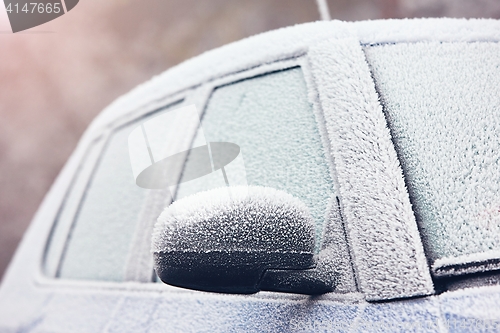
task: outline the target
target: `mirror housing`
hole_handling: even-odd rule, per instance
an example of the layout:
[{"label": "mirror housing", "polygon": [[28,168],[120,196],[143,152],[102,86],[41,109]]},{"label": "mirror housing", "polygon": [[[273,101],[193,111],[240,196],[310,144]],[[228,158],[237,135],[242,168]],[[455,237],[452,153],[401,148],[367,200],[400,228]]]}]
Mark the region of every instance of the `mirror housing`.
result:
[{"label": "mirror housing", "polygon": [[314,254],[315,244],[315,234],[313,221],[306,206],[298,199],[282,191],[266,187],[248,186],[250,187],[226,187],[198,193],[175,202],[164,210],[159,218],[153,234],[152,247],[155,263],[155,269],[162,282],[179,287],[205,291],[231,293],[253,293],[263,290],[291,292],[310,294],[319,294],[333,290],[336,282],[315,271],[316,259]]}]

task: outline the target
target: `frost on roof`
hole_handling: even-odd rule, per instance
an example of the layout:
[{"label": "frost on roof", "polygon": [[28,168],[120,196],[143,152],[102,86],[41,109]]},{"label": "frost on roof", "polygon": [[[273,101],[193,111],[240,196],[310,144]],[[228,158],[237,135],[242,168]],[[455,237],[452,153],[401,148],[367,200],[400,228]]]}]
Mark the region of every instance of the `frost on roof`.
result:
[{"label": "frost on roof", "polygon": [[302,55],[306,52],[309,43],[336,36],[340,37],[352,35],[344,22],[336,21],[322,21],[320,22],[308,23],[279,29],[254,36],[229,44],[188,60],[170,69],[135,88],[129,93],[120,97],[110,105],[97,117],[92,126],[97,126],[101,122],[113,121],[117,117],[145,105],[150,102],[209,81],[228,74],[239,72],[265,64]]},{"label": "frost on roof", "polygon": [[368,44],[372,45],[385,43],[418,42],[466,42],[489,41],[500,41],[500,21],[492,19],[465,19],[443,18],[424,18],[422,19],[395,19],[353,22],[348,23],[356,30],[361,44]]},{"label": "frost on roof", "polygon": [[158,219],[152,238],[152,252],[166,252],[179,250],[201,252],[226,250],[231,251],[262,252],[295,252],[314,253],[314,224],[307,207],[298,199],[282,191],[267,187],[248,186],[250,187],[225,187],[197,193],[175,202],[164,210]]},{"label": "frost on roof", "polygon": [[[436,268],[448,264],[452,265],[478,259],[474,254],[487,253],[497,256],[500,249],[500,138],[498,134],[500,130],[500,47],[498,43],[481,42],[477,43],[417,43],[367,47],[365,51],[385,107],[386,115],[405,175],[413,206],[432,260],[438,260]],[[446,258],[463,258],[457,261]]]}]

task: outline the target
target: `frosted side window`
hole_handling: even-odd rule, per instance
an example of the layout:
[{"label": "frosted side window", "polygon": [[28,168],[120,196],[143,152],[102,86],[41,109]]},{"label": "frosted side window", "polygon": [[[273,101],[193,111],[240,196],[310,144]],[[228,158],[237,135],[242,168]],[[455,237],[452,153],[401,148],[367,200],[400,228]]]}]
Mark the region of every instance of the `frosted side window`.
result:
[{"label": "frosted side window", "polygon": [[64,201],[62,210],[56,220],[52,234],[50,238],[44,262],[44,273],[51,277],[56,275],[59,265],[60,258],[65,246],[68,233],[71,228],[74,217],[81,199],[81,195],[87,186],[88,178],[92,173],[97,159],[98,159],[102,149],[102,138],[92,144],[82,164],[77,172],[77,176],[71,188]]},{"label": "frosted side window", "polygon": [[[66,250],[62,257],[59,272],[59,278],[94,280],[121,281],[125,280],[125,271],[134,236],[139,220],[139,216],[150,191],[157,191],[142,188],[136,185],[130,161],[129,153],[128,138],[131,131],[148,118],[144,118],[137,122],[117,130],[110,138],[96,167],[95,171],[82,200],[66,245]],[[154,118],[162,113],[156,113],[149,118]]]},{"label": "frosted side window", "polygon": [[499,257],[500,251],[500,45],[496,43],[414,43],[367,47],[365,51],[384,105],[387,119],[404,172],[417,219],[420,225],[428,253],[434,261],[443,266],[460,262],[469,263]]},{"label": "frosted side window", "polygon": [[[240,147],[242,161],[235,161],[226,167],[229,184],[241,185],[245,180],[229,178],[233,174],[246,175],[247,185],[266,186],[283,190],[300,199],[308,206],[320,231],[324,223],[328,202],[334,191],[328,161],[326,157],[312,106],[308,101],[308,92],[301,68],[294,68],[237,82],[217,88],[210,98],[201,122],[206,140],[210,142],[228,142],[236,144]],[[180,184],[177,191],[176,199],[210,188],[225,186],[224,176],[219,170],[207,176]],[[237,168],[245,168],[244,172],[231,172],[232,164]]]}]

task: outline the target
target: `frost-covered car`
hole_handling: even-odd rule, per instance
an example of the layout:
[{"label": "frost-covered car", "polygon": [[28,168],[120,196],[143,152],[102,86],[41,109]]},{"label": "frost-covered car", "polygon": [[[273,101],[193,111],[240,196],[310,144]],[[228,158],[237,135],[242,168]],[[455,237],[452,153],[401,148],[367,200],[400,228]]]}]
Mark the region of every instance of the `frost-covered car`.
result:
[{"label": "frost-covered car", "polygon": [[[500,331],[500,68],[500,22],[493,20],[422,19],[355,22],[316,22],[273,31],[211,51],[171,69],[115,101],[94,120],[43,202],[7,271],[0,290],[0,332],[321,332],[325,331],[368,332],[418,331],[433,332],[471,332]],[[167,177],[159,166],[172,162],[176,173]],[[161,279],[183,288],[163,284],[154,272],[154,265]],[[243,269],[251,261],[259,269]]]}]

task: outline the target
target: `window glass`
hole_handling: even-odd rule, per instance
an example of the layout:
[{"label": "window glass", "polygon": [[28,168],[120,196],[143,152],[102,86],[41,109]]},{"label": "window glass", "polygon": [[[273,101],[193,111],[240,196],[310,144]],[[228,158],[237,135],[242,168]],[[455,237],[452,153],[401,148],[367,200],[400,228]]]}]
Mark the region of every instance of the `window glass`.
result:
[{"label": "window glass", "polygon": [[57,218],[56,222],[53,227],[52,233],[50,238],[50,242],[45,255],[44,268],[45,274],[52,277],[56,275],[59,266],[60,256],[64,249],[69,230],[71,229],[73,218],[78,208],[79,203],[81,199],[81,194],[86,188],[88,178],[91,174],[94,168],[95,163],[99,156],[102,146],[102,138],[98,138],[90,147],[85,157],[85,160],[77,171],[77,176],[70,189],[68,194],[63,203],[63,208]]},{"label": "window glass", "polygon": [[[247,185],[266,186],[282,190],[300,199],[308,206],[320,231],[324,223],[328,203],[334,192],[328,161],[326,157],[312,105],[308,101],[308,92],[301,68],[297,67],[237,82],[217,88],[211,96],[201,121],[203,133],[199,132],[198,136],[204,136],[207,142],[229,142],[240,146],[240,159],[226,166],[226,177],[229,185]],[[181,181],[176,194],[176,199],[210,188],[225,186],[225,176],[218,170],[206,176],[186,182]],[[187,165],[194,163],[190,154]],[[240,175],[238,179],[231,178],[232,175]]]},{"label": "window glass", "polygon": [[[130,159],[128,141],[130,133],[140,124],[159,115],[155,114],[128,125],[119,129],[112,134],[104,150],[86,190],[75,218],[72,229],[66,242],[66,248],[60,263],[59,274],[60,278],[118,281],[124,281],[126,267],[141,212],[151,191],[159,191],[142,188],[136,185]],[[73,218],[64,214],[65,207],[60,217]],[[153,217],[151,223],[156,219]]]},{"label": "window glass", "polygon": [[500,44],[486,43],[421,43],[371,46],[365,49],[382,101],[395,146],[400,159],[416,216],[426,245],[426,249],[432,260],[438,260],[443,265],[462,262],[484,261],[492,257],[498,257],[500,248],[500,97]]}]

